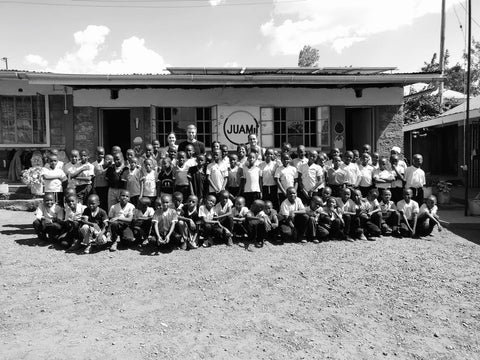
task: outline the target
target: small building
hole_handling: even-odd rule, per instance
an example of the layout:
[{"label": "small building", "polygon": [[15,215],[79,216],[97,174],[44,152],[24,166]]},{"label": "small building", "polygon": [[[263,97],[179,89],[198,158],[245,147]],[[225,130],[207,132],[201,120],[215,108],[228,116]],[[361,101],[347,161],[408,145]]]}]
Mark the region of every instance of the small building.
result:
[{"label": "small building", "polygon": [[366,143],[372,144],[373,150],[388,154],[391,147],[403,145],[403,86],[419,82],[438,81],[442,77],[436,73],[392,73],[394,68],[349,68],[169,68],[166,75],[108,75],[64,74],[17,71],[0,71],[0,169],[6,173],[13,151],[52,148],[68,151],[74,148],[88,150],[91,155],[97,145],[104,146],[108,151],[114,145],[120,145],[124,150],[132,146],[132,140],[138,136],[148,142],[157,137],[164,146],[168,133],[175,132],[180,142],[185,135],[186,125],[193,123],[198,127],[198,138],[208,146],[214,139],[228,145],[233,151],[238,144],[246,143],[248,133],[257,133],[261,146],[279,148],[286,140],[294,146],[303,144],[307,147],[329,151],[332,146],[342,150],[359,148]]},{"label": "small building", "polygon": [[430,120],[404,126],[403,131],[405,135],[405,154],[409,157],[416,153],[424,154],[424,167],[433,175],[462,179],[464,175],[461,166],[467,163],[469,170],[469,185],[476,188],[480,187],[480,159],[478,155],[480,150],[480,95],[471,99],[469,115],[470,119],[469,131],[470,141],[470,148],[464,158],[464,150],[466,107],[466,102],[459,105]]}]

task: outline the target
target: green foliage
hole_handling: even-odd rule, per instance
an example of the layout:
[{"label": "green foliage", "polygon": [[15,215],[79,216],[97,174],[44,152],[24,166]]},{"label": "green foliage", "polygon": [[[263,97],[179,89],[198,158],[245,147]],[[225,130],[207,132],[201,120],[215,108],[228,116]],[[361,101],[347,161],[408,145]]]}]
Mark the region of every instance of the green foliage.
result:
[{"label": "green foliage", "polygon": [[407,98],[404,103],[404,124],[414,123],[430,119],[439,115],[441,110],[438,102],[438,98],[434,97],[429,94],[422,94],[424,95],[415,96]]},{"label": "green foliage", "polygon": [[314,48],[309,45],[304,45],[303,49],[299,52],[298,62],[298,66],[301,67],[316,67],[318,66],[319,54],[319,50]]}]

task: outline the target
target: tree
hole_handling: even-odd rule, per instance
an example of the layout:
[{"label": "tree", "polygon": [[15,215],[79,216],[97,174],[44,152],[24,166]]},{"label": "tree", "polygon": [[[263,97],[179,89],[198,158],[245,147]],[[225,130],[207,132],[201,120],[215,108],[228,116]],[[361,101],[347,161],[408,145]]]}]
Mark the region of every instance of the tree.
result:
[{"label": "tree", "polygon": [[301,67],[316,67],[318,66],[319,54],[319,50],[314,48],[309,45],[304,45],[303,49],[299,52],[298,62],[298,66]]}]

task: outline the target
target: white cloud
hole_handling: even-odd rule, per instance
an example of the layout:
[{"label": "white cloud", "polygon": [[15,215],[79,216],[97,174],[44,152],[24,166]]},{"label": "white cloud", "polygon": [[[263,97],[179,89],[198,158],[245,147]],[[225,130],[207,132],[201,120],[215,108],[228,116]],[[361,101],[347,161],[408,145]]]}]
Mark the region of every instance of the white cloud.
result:
[{"label": "white cloud", "polygon": [[210,5],[212,6],[216,6],[225,2],[225,0],[209,0]]},{"label": "white cloud", "polygon": [[26,56],[25,57],[24,62],[27,67],[33,67],[35,71],[36,70],[42,69],[48,66],[48,61],[39,55],[34,54],[30,54]]},{"label": "white cloud", "polygon": [[25,61],[31,64],[40,65],[45,70],[60,73],[94,73],[117,74],[140,73],[164,73],[166,65],[162,56],[154,51],[145,46],[145,40],[134,36],[124,40],[121,46],[121,50],[119,56],[114,50],[109,60],[100,60],[99,57],[106,43],[107,36],[111,30],[105,26],[88,25],[85,30],[74,33],[75,48],[71,51],[65,53],[53,67],[47,67],[46,61],[42,63],[42,57],[37,55],[25,57]]},{"label": "white cloud", "polygon": [[[383,32],[397,29],[403,26],[411,25],[415,19],[431,13],[440,13],[441,8],[439,0],[365,0],[361,1],[343,0],[328,1],[310,0],[299,3],[288,3],[281,0],[274,0],[274,11],[271,19],[260,26],[261,33],[270,40],[270,51],[274,54],[297,54],[304,44],[308,44],[313,46],[323,44],[330,46],[339,53],[344,49],[351,46],[355,43],[366,40],[369,36]],[[447,0],[447,7],[459,2],[462,0]]]},{"label": "white cloud", "polygon": [[229,62],[231,61],[227,62],[222,66],[225,67],[240,67],[238,63],[235,61],[233,61]]}]

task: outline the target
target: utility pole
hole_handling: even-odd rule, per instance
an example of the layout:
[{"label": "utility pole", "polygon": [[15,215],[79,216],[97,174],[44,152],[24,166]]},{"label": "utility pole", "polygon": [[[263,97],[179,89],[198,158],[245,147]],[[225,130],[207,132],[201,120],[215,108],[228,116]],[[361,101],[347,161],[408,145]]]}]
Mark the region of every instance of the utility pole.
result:
[{"label": "utility pole", "polygon": [[8,70],[8,58],[7,57],[3,57],[2,59],[5,63],[5,69]]},{"label": "utility pole", "polygon": [[[441,17],[441,21],[440,44],[439,66],[442,77],[444,74],[444,69],[445,65],[444,61],[444,57],[445,29],[445,0],[442,0]],[[443,98],[444,82],[440,80],[439,87],[439,92],[438,94],[439,98],[439,102],[440,108],[443,104]]]},{"label": "utility pole", "polygon": [[465,202],[464,215],[468,216],[469,200],[468,198],[469,194],[469,167],[471,162],[470,141],[470,119],[469,115],[470,107],[470,98],[471,56],[471,40],[472,42],[471,33],[471,24],[472,20],[471,7],[471,0],[468,0],[468,32],[467,39],[468,43],[467,60],[467,77],[466,81],[467,85],[466,92],[466,114],[464,128],[464,168],[463,168],[465,176]]}]

